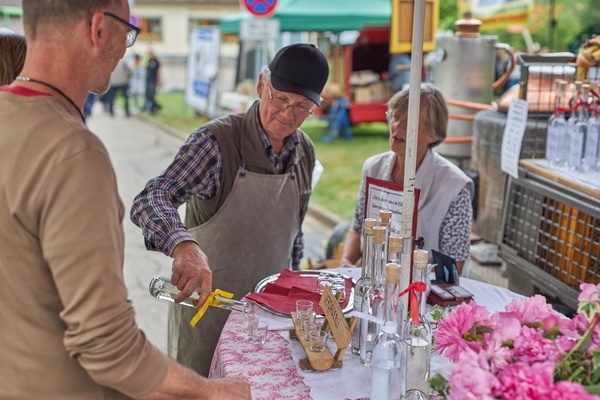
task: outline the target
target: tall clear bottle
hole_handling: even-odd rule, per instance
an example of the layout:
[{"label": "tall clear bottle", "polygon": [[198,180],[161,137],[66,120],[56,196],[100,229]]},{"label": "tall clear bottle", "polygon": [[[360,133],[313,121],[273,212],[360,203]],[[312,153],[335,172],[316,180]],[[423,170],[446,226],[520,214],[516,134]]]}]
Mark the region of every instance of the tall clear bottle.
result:
[{"label": "tall clear bottle", "polygon": [[565,112],[568,110],[564,107],[564,103],[566,94],[566,81],[562,80],[556,80],[556,97],[555,112],[550,118],[548,122],[546,144],[546,158],[550,166],[565,166],[568,154],[565,154],[563,147],[567,137],[567,121],[565,117]]},{"label": "tall clear bottle", "polygon": [[[384,281],[383,274],[385,262],[384,243],[386,229],[380,225],[373,227],[373,243],[374,255],[373,260],[371,285],[364,295],[363,302],[362,312],[369,315],[377,317],[380,305],[384,300]],[[373,344],[380,330],[380,324],[374,321],[368,320],[361,324],[360,349],[360,360],[363,365],[371,367]]]},{"label": "tall clear bottle", "polygon": [[[412,389],[421,391],[424,395],[429,395],[429,386],[428,381],[430,374],[431,354],[432,332],[431,327],[425,317],[421,312],[421,303],[426,302],[425,296],[417,292],[418,304],[419,314],[416,322],[411,318],[412,310],[407,319],[404,331],[404,340],[407,346],[407,382],[406,387],[407,391]],[[413,251],[413,282],[422,282],[426,284],[427,280],[427,271],[428,253],[426,250],[418,249]]]},{"label": "tall clear bottle", "polygon": [[[371,274],[373,262],[373,227],[377,225],[377,220],[373,218],[365,218],[363,225],[362,248],[361,276],[356,283],[354,289],[354,297],[353,310],[362,310],[364,297],[368,289],[371,285]],[[360,355],[360,341],[361,327],[364,322],[364,319],[359,319],[352,333],[351,340],[351,350],[354,355]]]},{"label": "tall clear bottle", "polygon": [[394,322],[388,321],[383,325],[382,334],[378,336],[374,346],[372,364],[373,369],[372,374],[372,381],[371,400],[400,400],[404,398],[406,387],[406,346],[403,345],[400,337],[397,333],[397,327]]},{"label": "tall clear bottle", "polygon": [[590,87],[589,84],[581,84],[581,91],[575,107],[575,113],[577,114],[577,118],[571,132],[570,140],[569,167],[571,171],[580,172],[585,172],[587,164],[585,158],[586,151],[585,147],[587,139],[589,106],[588,103]]},{"label": "tall clear bottle", "polygon": [[585,153],[586,169],[599,170],[600,164],[600,122],[599,118],[600,110],[600,103],[599,105],[600,98],[599,83],[596,81],[590,83],[591,91],[591,98],[592,100],[590,106],[591,107],[590,114],[588,121],[587,138],[585,148],[586,149]]},{"label": "tall clear bottle", "polygon": [[389,237],[391,233],[391,224],[392,212],[388,210],[380,210],[379,215],[379,225],[386,228],[386,234],[384,240],[384,253],[386,256],[387,261],[387,255],[389,251],[388,249],[389,243]]},{"label": "tall clear bottle", "polygon": [[388,254],[387,263],[394,263],[401,264],[402,250],[402,237],[391,234],[388,240]]},{"label": "tall clear bottle", "polygon": [[[150,282],[149,287],[149,291],[152,296],[156,298],[174,303],[176,296],[180,293],[179,289],[170,282],[170,278],[159,276],[155,276]],[[231,311],[242,312],[248,314],[251,310],[251,306],[250,302],[231,299],[216,295],[215,295],[210,305],[213,306]],[[196,308],[199,298],[200,286],[197,286],[196,290],[190,297],[178,304]]]},{"label": "tall clear bottle", "polygon": [[402,339],[404,326],[406,319],[406,314],[403,305],[399,298],[400,289],[399,286],[399,281],[401,270],[401,265],[395,262],[388,262],[385,267],[385,279],[384,302],[380,304],[380,308],[378,311],[378,315],[382,321],[386,322],[390,321],[397,325],[398,330],[398,334]]},{"label": "tall clear bottle", "polygon": [[570,102],[570,115],[567,121],[567,135],[562,147],[561,146],[562,154],[566,155],[565,161],[563,166],[569,167],[570,160],[571,154],[571,147],[572,139],[574,135],[575,127],[578,121],[577,105],[581,96],[582,84],[584,84],[580,81],[575,81],[573,85],[573,96]]}]

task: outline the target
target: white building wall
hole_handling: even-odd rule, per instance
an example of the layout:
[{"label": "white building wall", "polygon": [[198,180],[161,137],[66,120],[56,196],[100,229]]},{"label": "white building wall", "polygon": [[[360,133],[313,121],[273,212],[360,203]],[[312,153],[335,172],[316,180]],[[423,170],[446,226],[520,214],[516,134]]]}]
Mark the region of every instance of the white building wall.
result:
[{"label": "white building wall", "polygon": [[145,52],[150,45],[155,53],[166,59],[175,60],[183,60],[187,59],[190,27],[190,19],[211,19],[218,20],[222,17],[240,12],[240,8],[239,4],[227,5],[222,4],[218,5],[201,4],[195,5],[180,5],[172,3],[168,5],[148,5],[136,3],[133,10],[133,15],[140,18],[160,18],[162,22],[162,41],[158,42],[147,42],[139,39],[134,46],[134,50],[141,53]]}]

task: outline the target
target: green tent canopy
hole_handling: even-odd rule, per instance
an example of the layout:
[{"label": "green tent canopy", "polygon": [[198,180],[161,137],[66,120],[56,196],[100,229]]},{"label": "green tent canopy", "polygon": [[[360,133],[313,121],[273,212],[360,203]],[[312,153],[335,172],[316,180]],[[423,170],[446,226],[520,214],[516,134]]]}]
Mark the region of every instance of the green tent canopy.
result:
[{"label": "green tent canopy", "polygon": [[[359,30],[366,26],[389,26],[391,15],[391,0],[280,0],[274,13],[270,18],[280,20],[280,31],[329,31],[338,32],[350,30]],[[240,20],[255,18],[251,13],[245,12],[225,17],[220,20],[220,28],[222,33],[239,33]]]}]

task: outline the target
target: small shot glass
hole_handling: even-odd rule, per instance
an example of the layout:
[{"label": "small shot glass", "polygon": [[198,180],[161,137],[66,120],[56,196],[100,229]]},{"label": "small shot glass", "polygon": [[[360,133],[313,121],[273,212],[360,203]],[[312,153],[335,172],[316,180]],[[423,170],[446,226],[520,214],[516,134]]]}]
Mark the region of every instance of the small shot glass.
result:
[{"label": "small shot glass", "polygon": [[259,317],[257,315],[253,314],[248,314],[250,315],[245,316],[245,322],[244,327],[246,335],[250,338],[252,338],[252,333],[259,321]]},{"label": "small shot glass", "polygon": [[328,286],[332,287],[333,283],[331,279],[323,279],[325,280],[320,280],[319,283],[318,293],[322,295],[324,292],[326,286]]},{"label": "small shot glass", "polygon": [[307,320],[305,321],[304,322],[304,338],[307,342],[309,339],[309,333],[313,331],[320,331],[323,323],[320,321],[312,320],[314,321]]},{"label": "small shot glass", "polygon": [[316,317],[316,313],[313,311],[309,314],[302,314],[300,317],[299,322],[299,326],[302,331],[304,330],[304,324],[307,322],[314,322]]},{"label": "small shot glass", "polygon": [[339,291],[341,294],[341,295],[338,301],[340,302],[340,303],[344,301],[346,296],[346,289],[345,285],[341,284],[333,284],[331,288],[333,294],[335,297]]},{"label": "small shot glass", "polygon": [[329,337],[328,332],[321,330],[314,330],[309,333],[309,347],[310,351],[315,352],[324,352],[327,345],[328,337]]},{"label": "small shot glass", "polygon": [[296,317],[299,321],[303,315],[308,316],[312,315],[313,309],[313,305],[312,301],[306,300],[297,300],[296,303]]},{"label": "small shot glass", "polygon": [[258,320],[256,324],[253,326],[252,331],[251,338],[255,346],[263,346],[266,340],[268,332],[268,323],[265,321]]}]

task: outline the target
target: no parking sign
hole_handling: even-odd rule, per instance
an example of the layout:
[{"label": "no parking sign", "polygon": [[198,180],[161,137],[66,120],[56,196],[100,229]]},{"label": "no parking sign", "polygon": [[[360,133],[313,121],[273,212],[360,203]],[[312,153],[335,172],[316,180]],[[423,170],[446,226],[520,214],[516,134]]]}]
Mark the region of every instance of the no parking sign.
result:
[{"label": "no parking sign", "polygon": [[267,17],[274,13],[278,0],[240,0],[241,6],[253,15],[257,17]]}]

